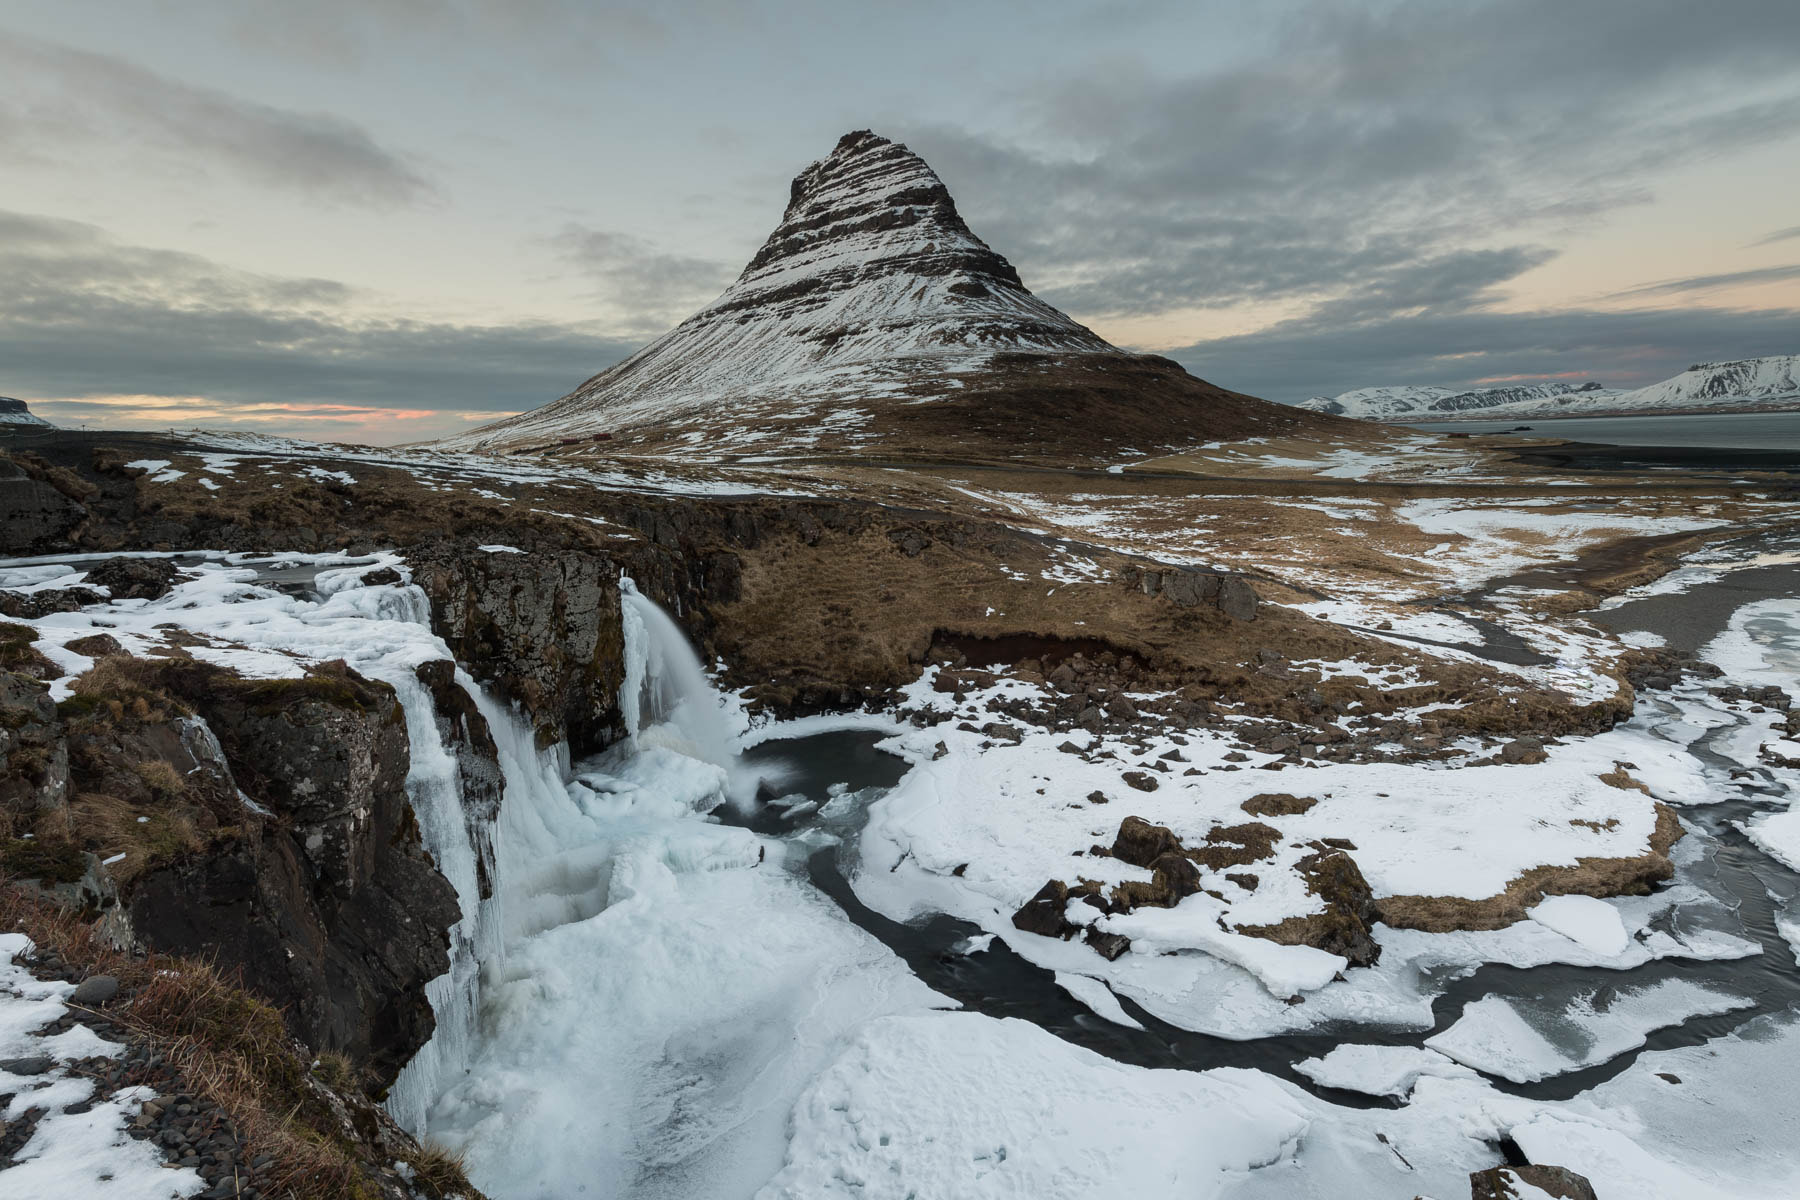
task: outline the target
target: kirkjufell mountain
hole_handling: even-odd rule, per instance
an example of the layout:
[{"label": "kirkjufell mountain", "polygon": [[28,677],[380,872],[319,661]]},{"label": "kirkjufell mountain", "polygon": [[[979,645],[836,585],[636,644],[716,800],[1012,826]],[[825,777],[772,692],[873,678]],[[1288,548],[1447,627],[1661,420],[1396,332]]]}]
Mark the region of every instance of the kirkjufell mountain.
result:
[{"label": "kirkjufell mountain", "polygon": [[782,221],[732,285],[715,301],[661,337],[550,405],[448,440],[456,448],[507,451],[596,437],[662,453],[726,454],[837,451],[992,457],[1104,457],[1131,446],[1147,451],[1313,426],[1327,419],[1224,390],[1191,376],[1172,360],[1123,351],[1032,294],[1011,264],[968,229],[945,185],[921,158],[903,145],[861,130],[842,137],[831,153],[796,176]]}]

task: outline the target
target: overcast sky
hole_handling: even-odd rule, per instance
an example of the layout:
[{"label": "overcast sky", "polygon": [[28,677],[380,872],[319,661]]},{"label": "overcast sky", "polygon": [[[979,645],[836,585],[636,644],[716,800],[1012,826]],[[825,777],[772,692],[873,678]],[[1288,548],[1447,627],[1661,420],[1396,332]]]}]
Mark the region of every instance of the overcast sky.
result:
[{"label": "overcast sky", "polygon": [[1698,360],[1800,352],[1800,7],[1796,0],[1455,0],[996,2],[457,0],[0,0],[0,388],[61,423],[234,426],[359,441],[414,440],[550,401],[688,314],[727,285],[777,222],[792,175],[862,126],[907,142],[939,170],[975,231],[1014,262],[1032,289],[1119,344],[1166,353],[1218,384],[1284,401],[1375,384],[1593,378],[1617,387],[1652,382]]}]

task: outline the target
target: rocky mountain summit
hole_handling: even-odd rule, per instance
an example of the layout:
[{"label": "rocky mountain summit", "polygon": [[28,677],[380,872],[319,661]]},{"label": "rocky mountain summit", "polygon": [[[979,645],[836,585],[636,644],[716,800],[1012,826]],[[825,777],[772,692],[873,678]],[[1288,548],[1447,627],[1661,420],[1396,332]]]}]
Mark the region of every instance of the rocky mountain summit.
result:
[{"label": "rocky mountain summit", "polygon": [[1011,264],[967,228],[946,186],[921,158],[903,145],[862,130],[844,136],[829,155],[796,176],[782,221],[726,293],[671,331],[549,406],[449,439],[451,448],[516,452],[593,439],[641,450],[694,454],[834,451],[946,454],[1093,454],[1102,448],[1171,446],[1287,429],[1309,418],[1196,380],[1170,359],[1124,352],[1032,294]]}]

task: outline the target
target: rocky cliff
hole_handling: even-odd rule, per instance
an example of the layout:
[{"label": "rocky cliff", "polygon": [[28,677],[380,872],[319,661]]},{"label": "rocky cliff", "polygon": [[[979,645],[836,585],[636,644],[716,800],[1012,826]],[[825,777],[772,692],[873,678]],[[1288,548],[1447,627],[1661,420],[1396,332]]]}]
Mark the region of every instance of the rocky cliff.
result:
[{"label": "rocky cliff", "polygon": [[390,1079],[434,1030],[423,986],[448,966],[446,931],[458,916],[455,896],[424,850],[404,786],[410,759],[409,737],[392,689],[329,663],[302,680],[249,680],[209,664],[174,658],[135,658],[93,647],[105,655],[68,700],[52,705],[44,685],[14,672],[0,675],[0,747],[5,759],[0,867],[64,900],[105,913],[104,930],[115,944],[210,959],[283,1008],[293,1033],[314,1050],[340,1052],[367,1069],[374,1085]]}]

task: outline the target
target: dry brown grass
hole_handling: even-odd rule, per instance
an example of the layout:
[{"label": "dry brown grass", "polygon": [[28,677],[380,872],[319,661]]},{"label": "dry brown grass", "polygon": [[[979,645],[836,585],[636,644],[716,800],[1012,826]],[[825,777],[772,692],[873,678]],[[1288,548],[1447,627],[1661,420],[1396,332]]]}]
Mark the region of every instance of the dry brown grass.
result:
[{"label": "dry brown grass", "polygon": [[[152,869],[203,848],[208,843],[188,814],[178,811],[146,809],[113,795],[88,792],[78,794],[69,805],[70,820],[84,842],[105,861],[123,854],[125,858],[109,863],[106,871],[120,884],[136,878]],[[151,765],[167,768],[168,764],[160,762]]]},{"label": "dry brown grass", "polygon": [[414,1170],[417,1182],[433,1200],[443,1200],[468,1191],[465,1155],[431,1140],[421,1141],[419,1153],[409,1161]]},{"label": "dry brown grass", "polygon": [[37,636],[32,626],[0,621],[0,669],[21,673],[37,679],[54,679],[62,674],[62,670],[32,646]]},{"label": "dry brown grass", "polygon": [[[313,1077],[312,1056],[288,1034],[280,1012],[206,961],[156,955],[137,959],[96,941],[83,921],[23,894],[0,876],[0,929],[22,932],[72,965],[115,976],[131,995],[129,1001],[107,1009],[108,1019],[154,1046],[179,1073],[187,1090],[219,1106],[246,1143],[248,1156],[271,1155],[273,1162],[260,1184],[264,1195],[301,1200],[370,1200],[381,1195],[352,1124],[353,1108],[370,1104],[359,1095],[338,1096]],[[464,1177],[458,1156],[425,1146],[413,1164],[423,1180],[428,1163],[436,1196],[479,1196]]]}]

